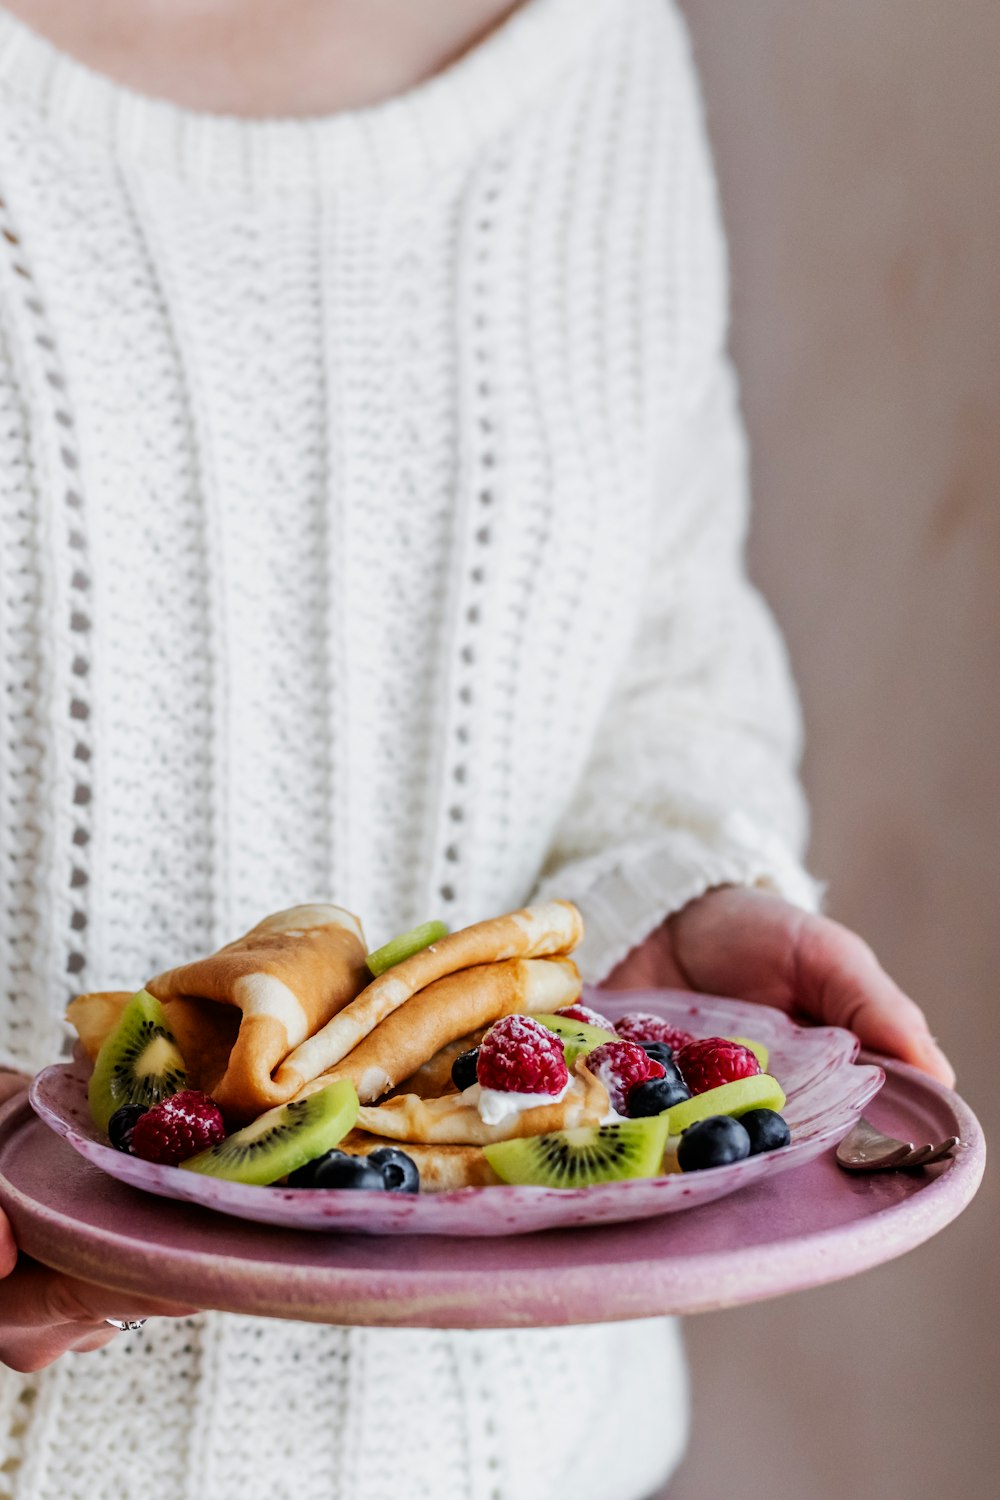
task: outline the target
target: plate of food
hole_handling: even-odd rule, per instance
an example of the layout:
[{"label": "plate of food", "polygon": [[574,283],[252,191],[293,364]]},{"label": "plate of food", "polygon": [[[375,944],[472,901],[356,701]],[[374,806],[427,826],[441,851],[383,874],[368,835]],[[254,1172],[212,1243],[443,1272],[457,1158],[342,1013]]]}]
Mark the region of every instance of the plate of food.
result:
[{"label": "plate of food", "polygon": [[75,1060],[43,1070],[29,1096],[36,1114],[95,1168],[145,1193],[198,1205],[239,1219],[296,1230],[487,1237],[651,1218],[705,1204],[811,1161],[845,1135],[884,1080],[881,1067],[857,1064],[858,1040],[838,1028],[800,1027],[781,1012],[735,1000],[674,991],[619,994],[584,989],[571,955],[583,934],[581,914],[568,902],[552,901],[449,933],[433,922],[369,954],[358,918],[333,906],[298,907],[271,917],[214,955],[160,974],[139,991],[82,995],[68,1009],[79,1043]]}]

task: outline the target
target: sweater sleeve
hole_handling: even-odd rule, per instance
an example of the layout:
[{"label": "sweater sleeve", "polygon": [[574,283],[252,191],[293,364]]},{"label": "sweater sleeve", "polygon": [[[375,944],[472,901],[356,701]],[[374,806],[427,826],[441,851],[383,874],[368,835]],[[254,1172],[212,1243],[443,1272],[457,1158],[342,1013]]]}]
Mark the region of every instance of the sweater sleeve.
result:
[{"label": "sweater sleeve", "polygon": [[581,905],[588,931],[579,955],[585,978],[597,982],[668,915],[713,887],[725,884],[762,885],[810,909],[817,904],[818,888],[800,863],[807,830],[804,801],[795,773],[800,746],[800,722],[784,646],[770,613],[743,570],[743,549],[747,512],[747,456],[732,367],[720,353],[674,434],[655,523],[655,538],[638,631],[598,731],[589,763],[551,849],[540,894],[565,896]]}]

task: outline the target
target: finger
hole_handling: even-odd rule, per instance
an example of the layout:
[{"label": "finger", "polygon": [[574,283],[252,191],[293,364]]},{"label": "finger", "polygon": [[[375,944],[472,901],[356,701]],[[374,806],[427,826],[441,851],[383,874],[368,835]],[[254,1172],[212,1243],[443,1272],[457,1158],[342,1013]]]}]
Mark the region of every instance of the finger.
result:
[{"label": "finger", "polygon": [[0,1326],[24,1329],[36,1329],[65,1324],[82,1325],[81,1334],[90,1325],[101,1325],[106,1318],[135,1319],[153,1316],[190,1316],[198,1309],[160,1299],[125,1295],[61,1274],[22,1257],[15,1271],[0,1282]]},{"label": "finger", "polygon": [[93,1352],[107,1345],[121,1336],[121,1331],[105,1324],[101,1328],[74,1342],[67,1352],[74,1353],[84,1353]]},{"label": "finger", "polygon": [[6,1215],[0,1210],[0,1278],[6,1278],[14,1271],[18,1257],[18,1251],[12,1227]]},{"label": "finger", "polygon": [[819,917],[808,917],[800,926],[796,954],[796,999],[811,1018],[854,1031],[864,1045],[914,1065],[950,1087],[955,1083],[954,1069],[931,1035],[923,1010],[885,973],[869,946],[855,934],[835,922]]}]

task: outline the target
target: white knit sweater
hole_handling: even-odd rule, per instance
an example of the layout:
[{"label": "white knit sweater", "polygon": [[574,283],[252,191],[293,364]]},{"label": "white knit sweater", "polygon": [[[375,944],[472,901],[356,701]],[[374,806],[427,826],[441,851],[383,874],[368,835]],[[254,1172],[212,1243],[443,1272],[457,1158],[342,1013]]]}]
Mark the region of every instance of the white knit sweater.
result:
[{"label": "white knit sweater", "polygon": [[[0,1060],[34,1069],[60,1054],[64,1001],[80,988],[126,987],[217,946],[274,909],[320,897],[361,912],[372,946],[430,914],[461,924],[520,904],[537,886],[578,900],[589,920],[585,968],[596,978],[667,913],[718,882],[765,882],[808,904],[813,887],[798,863],[804,820],[794,777],[797,723],[780,641],[741,569],[746,464],[726,358],[724,249],[687,41],[665,0],[531,0],[513,20],[440,78],[383,107],[315,122],[245,123],[188,114],[97,78],[0,14]],[[0,1495],[26,1500],[282,1500],[548,1500],[629,1500],[655,1487],[681,1443],[683,1395],[673,1331],[664,1323],[529,1334],[424,1334],[336,1330],[215,1316],[158,1325],[33,1378],[0,1381]]]}]

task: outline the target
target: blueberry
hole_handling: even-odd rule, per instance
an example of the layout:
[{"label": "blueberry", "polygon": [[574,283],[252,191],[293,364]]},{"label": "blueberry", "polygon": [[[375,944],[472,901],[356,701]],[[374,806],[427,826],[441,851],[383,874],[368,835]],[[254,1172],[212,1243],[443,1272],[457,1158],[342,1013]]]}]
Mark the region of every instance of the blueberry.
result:
[{"label": "blueberry", "polygon": [[477,1082],[477,1066],[479,1051],[478,1047],[464,1052],[458,1056],[452,1066],[451,1075],[455,1087],[461,1092]]},{"label": "blueberry", "polygon": [[673,1050],[667,1043],[659,1041],[649,1041],[638,1044],[650,1058],[664,1065],[673,1062]]},{"label": "blueberry", "polygon": [[117,1150],[128,1153],[132,1152],[132,1135],[135,1125],[139,1118],[147,1112],[144,1106],[131,1104],[122,1106],[111,1115],[108,1125],[108,1135],[112,1146]]},{"label": "blueberry", "polygon": [[293,1172],[288,1176],[288,1185],[294,1188],[333,1189],[362,1189],[385,1191],[386,1184],[383,1173],[364,1156],[353,1156],[338,1150],[331,1150]]},{"label": "blueberry", "polygon": [[387,1191],[415,1193],[419,1192],[420,1178],[419,1171],[413,1159],[400,1149],[393,1147],[377,1148],[368,1155],[367,1160],[381,1171]]},{"label": "blueberry", "polygon": [[729,1116],[719,1115],[702,1120],[682,1132],[677,1152],[678,1165],[683,1173],[727,1164],[747,1158],[750,1153],[750,1139],[741,1122]]},{"label": "blueberry", "polygon": [[650,1080],[633,1085],[627,1095],[627,1112],[630,1119],[657,1115],[674,1105],[690,1098],[690,1093],[674,1069],[673,1076],[669,1070],[664,1077]]},{"label": "blueberry", "polygon": [[740,1122],[748,1134],[750,1141],[750,1154],[753,1155],[782,1148],[790,1143],[790,1131],[783,1117],[775,1111],[762,1108],[749,1111],[740,1117]]}]

